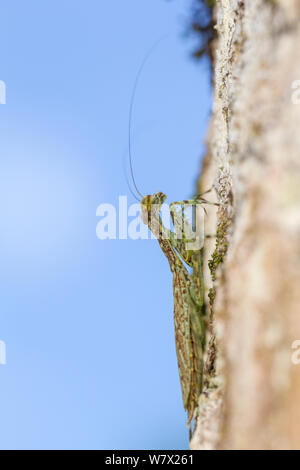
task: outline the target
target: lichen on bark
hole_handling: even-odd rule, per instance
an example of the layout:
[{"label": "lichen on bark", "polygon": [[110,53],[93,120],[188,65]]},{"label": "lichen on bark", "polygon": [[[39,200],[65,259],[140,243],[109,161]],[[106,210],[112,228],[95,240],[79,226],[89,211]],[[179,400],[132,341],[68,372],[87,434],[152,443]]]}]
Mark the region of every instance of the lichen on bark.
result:
[{"label": "lichen on bark", "polygon": [[211,311],[206,370],[208,379],[199,404],[199,416],[191,445],[192,449],[259,449],[300,448],[300,409],[297,398],[300,392],[300,368],[291,361],[293,341],[300,339],[300,134],[300,104],[294,104],[293,96],[295,80],[300,80],[300,3],[296,0],[218,0],[215,7],[216,27],[219,39],[214,44],[214,96],[213,113],[207,141],[208,149],[199,186],[205,189],[214,183],[219,204],[217,215],[210,210],[206,225],[210,234],[216,229],[216,241],[210,241],[206,256],[207,302]]}]

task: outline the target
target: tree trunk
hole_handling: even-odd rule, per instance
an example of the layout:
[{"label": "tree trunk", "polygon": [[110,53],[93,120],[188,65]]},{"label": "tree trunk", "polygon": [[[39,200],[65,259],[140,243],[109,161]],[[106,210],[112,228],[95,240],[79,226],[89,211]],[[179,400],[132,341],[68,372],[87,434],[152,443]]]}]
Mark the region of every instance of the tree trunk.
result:
[{"label": "tree trunk", "polygon": [[[297,399],[300,395],[300,356],[295,348],[300,346],[300,106],[300,95],[297,91],[300,81],[300,0],[218,0],[215,7],[216,26],[218,37],[214,52],[214,72],[215,92],[212,121],[208,141],[208,153],[204,165],[200,183],[202,188],[208,188],[214,182],[219,203],[217,218],[217,237],[214,241],[206,276],[209,285],[212,274],[213,288],[209,291],[212,316],[212,325],[208,342],[206,388],[200,399],[198,420],[191,444],[191,449],[300,449],[300,406]],[[215,225],[211,209],[208,224],[210,233]]]}]

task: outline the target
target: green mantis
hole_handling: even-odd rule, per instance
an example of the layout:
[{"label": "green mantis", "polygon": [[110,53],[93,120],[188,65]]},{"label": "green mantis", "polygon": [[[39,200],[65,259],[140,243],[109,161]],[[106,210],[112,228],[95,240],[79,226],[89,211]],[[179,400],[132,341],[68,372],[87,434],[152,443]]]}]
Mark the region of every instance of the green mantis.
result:
[{"label": "green mantis", "polygon": [[[203,369],[206,334],[206,317],[204,295],[203,266],[203,247],[204,235],[198,232],[196,223],[196,236],[185,212],[187,206],[191,207],[197,219],[197,208],[204,204],[211,204],[200,195],[191,200],[171,203],[169,207],[174,228],[174,232],[164,224],[161,215],[161,209],[166,199],[166,195],[161,192],[157,192],[152,195],[143,196],[138,189],[134,179],[131,152],[131,128],[134,99],[139,77],[148,58],[155,47],[161,42],[160,38],[152,47],[146,56],[137,74],[130,103],[128,144],[130,171],[134,189],[141,198],[141,218],[157,239],[160,246],[169,263],[173,278],[174,314],[175,337],[177,360],[184,408],[187,412],[191,438],[191,421],[195,417],[199,399],[203,386]],[[128,182],[129,188],[135,198],[139,200],[133,192]],[[179,206],[182,212],[176,211]]]},{"label": "green mantis", "polygon": [[[169,230],[163,223],[160,213],[162,204],[166,201],[166,195],[158,191],[157,193],[143,197],[141,204],[141,218],[155,236],[161,248],[169,263],[173,278],[174,313],[175,338],[177,359],[184,407],[188,415],[188,422],[191,436],[191,421],[196,411],[203,384],[203,361],[206,333],[206,320],[204,296],[203,265],[203,247],[200,238],[196,239],[197,246],[190,247],[190,241],[192,234],[192,228],[184,213],[184,207],[188,205],[194,207],[198,204],[204,204],[209,202],[199,196],[189,201],[175,202],[169,205],[174,228],[182,227],[181,232]],[[179,205],[182,209],[180,214],[175,210]],[[184,263],[192,269],[190,273]]]}]

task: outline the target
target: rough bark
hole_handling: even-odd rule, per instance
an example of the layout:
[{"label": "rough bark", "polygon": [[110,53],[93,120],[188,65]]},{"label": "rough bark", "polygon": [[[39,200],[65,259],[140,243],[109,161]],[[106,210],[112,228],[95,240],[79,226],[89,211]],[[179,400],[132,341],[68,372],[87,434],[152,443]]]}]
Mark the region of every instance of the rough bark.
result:
[{"label": "rough bark", "polygon": [[[215,86],[213,114],[208,142],[209,151],[204,166],[200,185],[206,189],[214,181],[217,195],[220,205],[217,216],[217,246],[212,246],[210,271],[205,274],[209,284],[212,272],[214,290],[210,291],[214,327],[210,340],[211,347],[216,332],[216,371],[211,374],[204,393],[200,399],[198,423],[190,447],[194,449],[300,449],[300,366],[291,362],[293,341],[300,339],[300,104],[293,104],[293,82],[300,79],[300,0],[219,0],[215,7],[218,36],[215,52],[214,76]],[[208,223],[210,230],[215,224],[212,214]]]}]

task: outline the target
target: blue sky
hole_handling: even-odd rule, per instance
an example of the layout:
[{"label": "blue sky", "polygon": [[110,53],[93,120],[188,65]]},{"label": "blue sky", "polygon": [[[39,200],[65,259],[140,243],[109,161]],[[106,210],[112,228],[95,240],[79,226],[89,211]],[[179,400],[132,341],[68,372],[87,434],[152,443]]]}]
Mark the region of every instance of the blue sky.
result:
[{"label": "blue sky", "polygon": [[96,236],[96,209],[102,202],[117,205],[119,195],[128,195],[129,204],[135,202],[127,188],[122,161],[128,138],[128,112],[132,88],[138,68],[148,50],[160,36],[169,35],[153,52],[144,69],[136,94],[133,128],[135,177],[142,194],[164,191],[171,201],[186,198],[193,193],[204,150],[203,143],[211,102],[208,65],[190,60],[191,42],[182,37],[188,19],[190,3],[182,0],[77,1],[72,0],[33,1],[12,0],[1,5],[1,56],[0,79],[6,81],[7,103],[0,106],[1,134],[0,184],[0,205],[2,224],[0,239],[1,313],[0,340],[5,341],[7,349],[7,365],[0,365],[0,449],[184,449],[188,447],[188,431],[185,425],[186,417],[182,405],[175,351],[173,321],[172,280],[168,265],[155,240],[99,240]]}]

